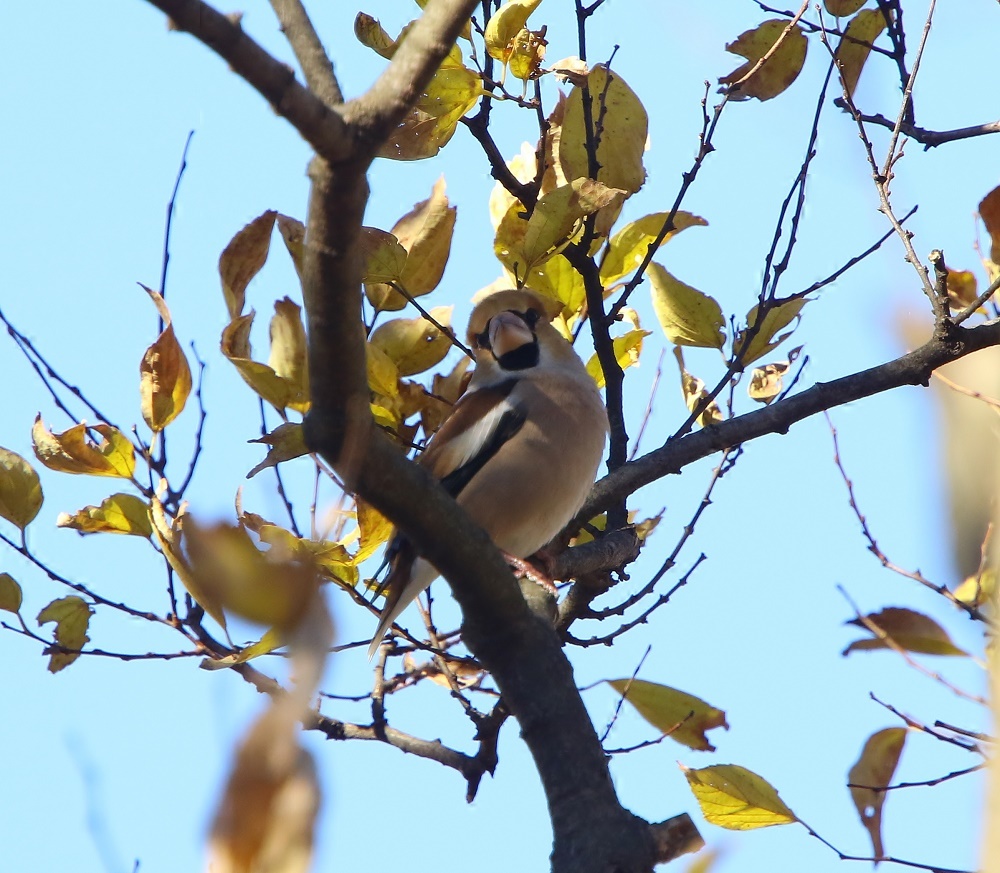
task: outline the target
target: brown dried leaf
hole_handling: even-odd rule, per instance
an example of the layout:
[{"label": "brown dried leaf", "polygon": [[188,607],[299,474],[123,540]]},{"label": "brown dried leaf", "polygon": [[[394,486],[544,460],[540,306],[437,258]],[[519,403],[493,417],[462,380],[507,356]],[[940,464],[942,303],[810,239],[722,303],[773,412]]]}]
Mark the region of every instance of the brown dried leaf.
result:
[{"label": "brown dried leaf", "polygon": [[[720,80],[720,84],[728,87],[731,100],[744,100],[754,97],[762,101],[774,98],[788,88],[798,76],[804,64],[808,43],[805,33],[796,25],[782,38],[789,22],[782,19],[772,19],[764,22],[756,28],[745,32],[726,46],[726,51],[746,58],[747,62]],[[741,82],[776,43],[782,39],[780,46],[753,74]]]},{"label": "brown dried leaf", "polygon": [[849,789],[863,825],[869,833],[873,847],[874,857],[877,861],[885,857],[881,831],[881,823],[883,807],[888,793],[881,790],[890,785],[905,743],[907,728],[886,728],[871,735],[866,742],[859,759],[849,771],[848,778]]},{"label": "brown dried leaf", "polygon": [[192,374],[185,355],[176,337],[168,308],[159,293],[141,284],[153,301],[164,324],[164,328],[156,340],[146,350],[140,364],[140,383],[141,411],[146,424],[155,432],[161,431],[183,411],[192,387]]},{"label": "brown dried leaf", "polygon": [[868,622],[883,633],[888,640],[879,637],[854,641],[842,652],[845,656],[854,651],[892,648],[890,642],[899,648],[916,653],[946,656],[968,656],[968,653],[954,645],[946,631],[935,621],[928,616],[907,608],[887,607],[879,612],[846,622],[874,633],[868,626]]},{"label": "brown dried leaf", "polygon": [[96,444],[87,437],[88,426],[82,423],[56,435],[46,428],[39,414],[36,418],[32,431],[33,449],[38,460],[47,468],[60,472],[127,478],[132,478],[135,470],[134,446],[118,429],[105,424],[92,425],[89,429],[101,435],[101,442]]},{"label": "brown dried leaf", "polygon": [[264,265],[268,256],[271,234],[277,213],[273,210],[268,210],[241,229],[232,239],[220,256],[219,267],[223,293],[230,319],[234,319],[242,314],[245,303],[245,294],[248,284]]},{"label": "brown dried leaf", "polygon": [[836,59],[840,67],[843,86],[848,95],[853,96],[863,67],[870,54],[872,45],[876,39],[886,28],[886,21],[881,9],[868,9],[860,11],[849,23],[837,48]]}]

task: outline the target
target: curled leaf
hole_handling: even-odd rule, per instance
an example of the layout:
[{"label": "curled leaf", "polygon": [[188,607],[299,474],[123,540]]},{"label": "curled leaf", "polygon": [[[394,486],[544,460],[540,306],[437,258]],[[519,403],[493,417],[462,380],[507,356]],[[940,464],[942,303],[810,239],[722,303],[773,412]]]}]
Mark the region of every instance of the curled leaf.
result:
[{"label": "curled leaf", "polygon": [[[623,335],[614,338],[612,342],[616,360],[622,370],[639,363],[643,340],[652,332],[639,329],[634,329]],[[606,385],[605,375],[599,359],[596,353],[590,359],[586,366],[587,371],[595,381],[599,389]]]},{"label": "curled leaf", "polygon": [[158,337],[146,350],[140,364],[140,382],[141,412],[146,423],[153,432],[160,432],[182,412],[192,387],[191,371],[185,355],[176,337],[168,308],[159,293],[141,284],[151,298],[165,327]]},{"label": "curled leaf", "polygon": [[301,423],[286,423],[278,426],[274,431],[250,442],[264,444],[270,447],[265,459],[255,466],[247,475],[248,480],[266,468],[275,466],[279,463],[299,457],[308,453]]},{"label": "curled leaf", "polygon": [[687,407],[692,414],[698,409],[702,409],[695,422],[700,426],[705,427],[723,421],[723,416],[721,410],[714,399],[705,406],[704,401],[709,397],[704,382],[687,371],[685,366],[681,347],[677,346],[674,350],[674,355],[680,369],[682,393]]},{"label": "curled leaf", "polygon": [[309,395],[308,349],[305,329],[301,316],[301,307],[286,297],[275,302],[275,312],[270,324],[270,354],[268,364],[275,373],[289,385],[293,399],[289,405],[301,412],[307,407]]},{"label": "curled leaf", "polygon": [[887,728],[871,735],[866,742],[859,759],[849,771],[848,779],[851,795],[863,825],[869,833],[872,842],[875,860],[885,858],[881,830],[882,813],[887,794],[884,790],[891,782],[904,746],[906,737],[906,728]]},{"label": "curled leaf", "polygon": [[74,595],[52,601],[40,611],[37,620],[40,627],[51,621],[55,623],[54,640],[58,646],[73,651],[46,650],[49,657],[48,670],[52,673],[57,673],[75,661],[80,655],[79,651],[89,640],[87,633],[90,617],[93,611],[83,599]]},{"label": "curled leaf", "polygon": [[110,496],[101,502],[100,506],[87,506],[73,514],[61,513],[57,519],[57,526],[76,530],[83,534],[103,532],[133,535],[148,538],[153,534],[149,513],[149,504],[137,496],[125,493],[118,493]]},{"label": "curled leaf", "polygon": [[541,0],[506,0],[490,18],[485,29],[484,39],[487,52],[495,59],[506,63],[514,49],[514,40],[523,28],[529,16],[538,6]]},{"label": "curled leaf", "polygon": [[769,363],[753,369],[748,387],[748,396],[755,401],[768,404],[780,394],[783,388],[783,379],[803,348],[799,346],[789,352],[788,360]]},{"label": "curled leaf", "polygon": [[242,314],[245,303],[246,288],[255,275],[260,271],[267,259],[272,231],[277,212],[269,210],[256,218],[239,231],[228,244],[220,257],[219,269],[223,293],[230,319],[234,319]]},{"label": "curled leaf", "polygon": [[89,429],[100,435],[101,440],[96,444],[87,437],[88,426],[82,423],[59,434],[50,433],[38,415],[32,430],[33,449],[38,460],[46,467],[59,472],[128,478],[132,478],[135,469],[134,446],[117,428],[104,424],[93,425]]},{"label": "curled leaf", "polygon": [[[746,319],[747,327],[738,332],[733,343],[733,356],[738,357],[743,367],[767,354],[787,339],[795,329],[801,310],[808,301],[804,297],[775,302],[768,306],[758,326],[759,307],[755,305],[747,314]],[[797,322],[791,329],[776,337],[778,332],[793,322]],[[747,340],[752,330],[754,336]]]}]

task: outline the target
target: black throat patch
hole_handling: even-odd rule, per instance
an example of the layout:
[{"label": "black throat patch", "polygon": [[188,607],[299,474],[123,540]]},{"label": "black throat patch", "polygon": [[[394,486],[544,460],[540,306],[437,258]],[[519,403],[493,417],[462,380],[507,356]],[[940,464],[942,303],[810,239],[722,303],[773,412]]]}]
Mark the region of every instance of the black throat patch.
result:
[{"label": "black throat patch", "polygon": [[539,362],[539,348],[537,340],[525,344],[497,358],[498,363],[504,370],[511,371],[525,370],[536,366]]}]

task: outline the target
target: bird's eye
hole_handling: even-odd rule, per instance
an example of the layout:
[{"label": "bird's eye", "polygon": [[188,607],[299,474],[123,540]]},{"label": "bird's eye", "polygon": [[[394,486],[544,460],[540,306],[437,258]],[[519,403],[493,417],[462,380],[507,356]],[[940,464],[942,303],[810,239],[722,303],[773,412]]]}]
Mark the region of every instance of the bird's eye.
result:
[{"label": "bird's eye", "polygon": [[528,326],[528,327],[533,329],[537,324],[540,318],[540,313],[534,309],[529,309],[524,313],[520,314],[523,319]]},{"label": "bird's eye", "polygon": [[488,349],[490,348],[490,342],[488,330],[475,335],[473,338],[477,347],[479,348]]}]

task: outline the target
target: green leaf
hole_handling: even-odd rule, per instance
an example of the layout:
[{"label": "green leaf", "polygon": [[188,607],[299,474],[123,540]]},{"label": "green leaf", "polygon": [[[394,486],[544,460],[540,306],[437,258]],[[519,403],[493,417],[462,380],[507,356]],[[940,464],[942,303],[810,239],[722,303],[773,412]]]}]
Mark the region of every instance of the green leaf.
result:
[{"label": "green leaf", "polygon": [[[87,631],[92,610],[82,598],[73,595],[53,601],[41,610],[37,619],[40,627],[49,622],[56,622],[54,634],[55,641],[59,646],[78,651],[89,641]],[[48,668],[50,672],[57,673],[79,658],[79,651],[70,652],[49,652],[50,657]]]},{"label": "green leaf", "polygon": [[0,517],[7,519],[23,531],[37,515],[43,502],[43,495],[38,475],[27,460],[13,451],[0,447]]},{"label": "green leaf", "polygon": [[8,611],[15,614],[19,612],[23,601],[22,591],[20,586],[13,577],[6,573],[0,573],[0,610]]}]

